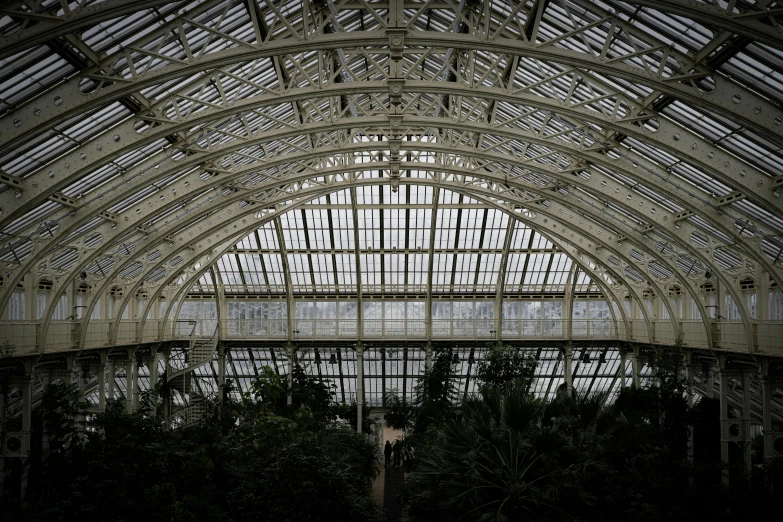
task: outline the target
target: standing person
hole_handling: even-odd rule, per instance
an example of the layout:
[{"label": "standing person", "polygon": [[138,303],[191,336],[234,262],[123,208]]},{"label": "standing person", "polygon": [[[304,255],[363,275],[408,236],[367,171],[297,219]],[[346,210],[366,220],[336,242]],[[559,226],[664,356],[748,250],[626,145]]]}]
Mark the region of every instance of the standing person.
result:
[{"label": "standing person", "polygon": [[390,466],[391,462],[391,457],[393,449],[391,444],[389,440],[387,440],[384,448],[385,462],[385,467],[387,468]]},{"label": "standing person", "polygon": [[394,466],[397,468],[401,467],[400,466],[401,448],[402,450],[401,445],[399,439],[397,439],[392,447],[392,449],[394,456]]}]

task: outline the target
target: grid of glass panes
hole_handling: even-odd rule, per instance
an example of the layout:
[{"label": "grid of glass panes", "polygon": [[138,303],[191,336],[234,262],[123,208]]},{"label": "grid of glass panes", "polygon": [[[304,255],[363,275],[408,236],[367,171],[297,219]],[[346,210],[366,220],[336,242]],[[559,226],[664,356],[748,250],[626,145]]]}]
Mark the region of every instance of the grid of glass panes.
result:
[{"label": "grid of glass panes", "polygon": [[610,337],[615,334],[614,323],[612,313],[609,305],[606,300],[590,299],[574,299],[571,320],[572,337]]},{"label": "grid of glass panes", "polygon": [[490,299],[482,300],[444,300],[438,299],[432,301],[432,338],[450,338],[489,339],[494,338],[497,327],[495,319],[494,308],[495,301]]},{"label": "grid of glass panes", "polygon": [[294,339],[321,338],[357,338],[357,301],[345,301],[324,300],[320,301],[305,301],[295,300],[295,314]]},{"label": "grid of glass panes", "polygon": [[225,321],[224,333],[227,338],[287,338],[287,302],[283,300],[253,299],[226,299],[227,317]]},{"label": "grid of glass panes", "polygon": [[502,338],[534,338],[538,337],[549,338],[562,338],[564,334],[563,300],[516,300],[504,299],[502,303]]},{"label": "grid of glass panes", "polygon": [[363,315],[364,331],[365,338],[403,338],[422,339],[426,337],[425,301],[395,300],[393,301],[364,301]]}]

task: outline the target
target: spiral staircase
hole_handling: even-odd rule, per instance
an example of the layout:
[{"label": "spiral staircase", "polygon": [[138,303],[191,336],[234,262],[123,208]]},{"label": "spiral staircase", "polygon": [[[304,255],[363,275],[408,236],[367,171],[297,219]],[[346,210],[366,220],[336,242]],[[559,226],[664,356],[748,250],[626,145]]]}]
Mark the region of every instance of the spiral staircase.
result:
[{"label": "spiral staircase", "polygon": [[181,395],[184,401],[183,405],[177,405],[172,402],[169,417],[169,425],[185,426],[194,424],[199,422],[206,412],[206,397],[201,394],[195,383],[195,370],[207,364],[214,358],[218,343],[217,326],[211,337],[205,340],[196,338],[192,333],[190,338],[189,346],[183,353],[183,359],[181,367],[172,369],[168,372],[167,383],[170,390],[177,390]]}]

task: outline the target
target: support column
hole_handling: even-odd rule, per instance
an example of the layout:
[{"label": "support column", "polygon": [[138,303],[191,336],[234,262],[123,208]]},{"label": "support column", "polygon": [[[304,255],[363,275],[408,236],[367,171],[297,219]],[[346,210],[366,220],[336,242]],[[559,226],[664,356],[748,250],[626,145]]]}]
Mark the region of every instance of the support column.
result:
[{"label": "support column", "polygon": [[115,400],[115,386],[116,370],[114,361],[108,361],[107,366],[107,374],[108,379],[107,388],[107,395],[109,400]]},{"label": "support column", "polygon": [[135,375],[135,362],[134,360],[135,348],[129,348],[127,352],[126,371],[126,396],[125,400],[127,413],[133,413],[134,400],[133,397],[134,393]]},{"label": "support column", "polygon": [[[171,428],[170,419],[171,396],[171,392],[169,391],[167,396],[163,396],[164,408],[164,426],[167,430]],[[164,371],[167,378],[171,375],[170,358],[171,349],[169,345],[169,347],[163,351],[164,367]],[[167,385],[165,388],[169,389]]]},{"label": "support column", "polygon": [[226,356],[225,345],[221,342],[218,346],[218,402],[222,405],[224,401],[225,391],[225,370]]},{"label": "support column", "polygon": [[30,358],[24,360],[24,372],[19,381],[19,386],[22,397],[22,423],[23,459],[23,467],[21,483],[21,499],[26,497],[29,474],[28,476],[28,458],[30,447],[30,437],[32,414],[32,388],[31,383],[35,361]]},{"label": "support column", "polygon": [[718,356],[719,360],[720,378],[720,410],[721,432],[721,460],[725,467],[722,471],[722,481],[724,485],[729,485],[729,472],[728,468],[729,462],[728,419],[728,392],[729,376],[726,370],[726,356],[722,354]]},{"label": "support column", "polygon": [[432,352],[433,350],[431,341],[428,341],[425,346],[425,370],[429,369],[431,367],[432,363]]},{"label": "support column", "polygon": [[295,350],[293,344],[289,341],[287,344],[286,349],[289,365],[287,379],[288,388],[287,393],[287,404],[289,407],[292,406],[293,398],[292,399],[293,385],[293,374]]},{"label": "support column", "polygon": [[[692,362],[692,352],[686,352],[686,361],[685,366],[687,387],[686,388],[686,397],[687,405],[689,409],[693,407],[695,402],[694,383],[699,368],[698,364]],[[688,462],[692,464],[694,460],[694,430],[693,425],[689,425],[688,428],[687,455]]]},{"label": "support column", "polygon": [[149,370],[150,380],[150,390],[154,390],[158,384],[158,356],[156,347],[151,347],[151,356],[147,360],[147,365]]},{"label": "support column", "polygon": [[[6,397],[8,386],[7,382],[0,380],[0,434],[5,435],[5,411]],[[5,458],[2,456],[4,448],[0,447],[0,499],[2,499],[4,495],[4,486],[5,472],[4,468]],[[5,443],[1,439],[0,443]]]},{"label": "support column", "polygon": [[741,375],[743,394],[743,411],[742,434],[744,440],[742,442],[745,469],[746,473],[752,472],[752,447],[750,435],[750,422],[752,417],[750,399],[750,372],[746,371],[742,371]]},{"label": "support column", "polygon": [[620,379],[621,389],[625,389],[627,386],[627,379],[626,370],[627,366],[626,349],[625,347],[621,347],[619,351],[620,351]]},{"label": "support column", "polygon": [[98,388],[98,410],[101,412],[105,412],[106,406],[106,364],[100,364],[97,366]]},{"label": "support column", "polygon": [[769,297],[770,287],[769,274],[765,271],[761,270],[755,283],[756,299],[756,321],[765,321],[770,319],[769,308]]},{"label": "support column", "polygon": [[140,404],[140,387],[139,382],[140,368],[143,363],[143,360],[140,353],[139,356],[135,357],[131,363],[130,363],[133,369],[133,383],[134,383],[132,399],[133,399],[133,407],[132,411],[138,411]]},{"label": "support column", "polygon": [[24,276],[23,284],[25,295],[25,313],[24,320],[34,321],[37,320],[37,293],[36,274],[31,272]]},{"label": "support column", "polygon": [[770,358],[764,357],[758,357],[757,360],[761,369],[762,379],[762,422],[764,442],[764,453],[765,459],[770,459],[779,455],[775,450],[774,445],[776,439],[783,439],[783,433],[772,431],[772,408],[771,404],[772,394],[776,386],[783,382],[783,377],[770,375],[771,371],[771,362]]},{"label": "support column", "polygon": [[356,345],[357,369],[357,384],[356,388],[357,398],[357,433],[362,434],[363,414],[364,390],[363,383],[363,345],[360,340]]},{"label": "support column", "polygon": [[573,397],[573,385],[572,380],[573,374],[572,367],[573,347],[571,342],[567,342],[564,347],[564,380],[566,384],[566,392],[568,397]]},{"label": "support column", "polygon": [[638,347],[634,347],[634,351],[631,356],[632,368],[632,385],[634,389],[641,389],[641,373],[640,348]]}]

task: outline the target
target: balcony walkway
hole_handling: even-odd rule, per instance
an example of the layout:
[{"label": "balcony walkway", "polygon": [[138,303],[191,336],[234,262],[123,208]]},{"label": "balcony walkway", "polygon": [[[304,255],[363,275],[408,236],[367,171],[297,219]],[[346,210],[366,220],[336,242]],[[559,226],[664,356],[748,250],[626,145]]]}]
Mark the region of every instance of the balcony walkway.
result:
[{"label": "balcony walkway", "polygon": [[[217,325],[219,340],[233,343],[302,342],[341,343],[359,340],[385,342],[467,341],[552,342],[571,340],[578,341],[632,342],[672,345],[677,339],[670,320],[653,320],[650,333],[644,320],[630,320],[628,330],[623,323],[617,328],[612,320],[566,320],[562,319],[466,320],[432,320],[430,335],[424,319],[388,320],[365,320],[362,335],[358,335],[357,319],[295,319],[291,333],[286,319],[231,319],[218,321],[208,319],[196,321],[181,320],[167,323],[163,329],[160,320],[120,320],[113,340],[116,320],[92,320],[83,335],[81,321],[51,321],[44,344],[41,338],[41,324],[37,321],[0,321],[0,339],[15,346],[15,355],[39,354],[202,338],[211,336]],[[704,324],[701,320],[681,320],[679,324],[683,343],[687,347],[735,352],[783,355],[783,321],[757,321],[753,323],[754,346],[749,347],[744,326],[741,322],[710,322],[713,343],[710,347]]]}]

